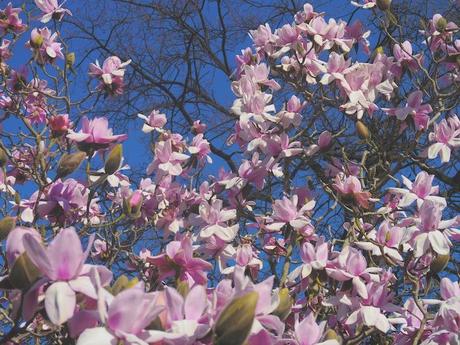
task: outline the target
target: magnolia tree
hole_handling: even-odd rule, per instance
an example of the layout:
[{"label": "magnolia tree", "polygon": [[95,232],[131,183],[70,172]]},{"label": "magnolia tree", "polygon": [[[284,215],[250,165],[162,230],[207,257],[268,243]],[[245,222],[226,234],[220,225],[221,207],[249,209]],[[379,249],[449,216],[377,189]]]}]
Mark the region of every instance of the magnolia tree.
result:
[{"label": "magnolia tree", "polygon": [[[274,30],[267,24],[249,32],[253,43],[238,55],[231,85],[235,98],[230,113],[235,126],[218,148],[210,142],[214,131],[200,120],[191,121],[185,135],[175,132],[168,115],[157,109],[138,115],[136,132],[129,135],[152,138],[151,157],[143,156],[149,147],[128,149],[128,134],[114,132],[107,117],[94,116],[90,109],[124,95],[132,61],[108,55],[102,63],[75,66],[75,56],[65,38],[65,20],[73,14],[55,0],[35,0],[35,4],[16,9],[11,3],[0,9],[0,107],[3,115],[0,148],[0,188],[4,214],[0,224],[2,264],[1,291],[1,344],[43,343],[88,345],[207,344],[300,344],[460,344],[459,244],[459,168],[460,121],[457,116],[460,78],[460,43],[457,26],[446,12],[421,20],[417,41],[402,41],[402,28],[390,0],[351,2],[350,7],[375,22],[379,32],[368,31],[359,19],[335,20],[305,4],[291,21]],[[142,177],[129,176],[129,167],[123,161],[123,145],[127,162],[135,155],[149,164]],[[88,80],[88,90],[72,87],[84,72]]]}]

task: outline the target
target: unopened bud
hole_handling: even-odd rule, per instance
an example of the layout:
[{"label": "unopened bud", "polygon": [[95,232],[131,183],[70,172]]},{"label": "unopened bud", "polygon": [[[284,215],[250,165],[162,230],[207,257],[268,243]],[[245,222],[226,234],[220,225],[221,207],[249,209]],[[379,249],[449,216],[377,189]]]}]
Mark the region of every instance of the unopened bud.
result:
[{"label": "unopened bud", "polygon": [[130,280],[127,276],[121,274],[112,286],[108,290],[114,295],[116,295],[125,290],[135,286],[139,281],[137,277],[134,278]]},{"label": "unopened bud", "polygon": [[215,339],[213,344],[218,345],[242,345],[249,334],[254,320],[256,307],[259,296],[255,290],[240,297],[236,298],[228,305],[225,308],[220,315],[214,328],[214,335]]},{"label": "unopened bud", "polygon": [[11,283],[14,288],[23,290],[28,288],[40,277],[40,273],[36,266],[34,265],[25,252],[19,256],[14,263],[10,271],[9,278]]},{"label": "unopened bud", "polygon": [[74,65],[75,61],[75,53],[73,52],[66,54],[65,60],[67,68],[68,67],[72,67]]},{"label": "unopened bud", "polygon": [[57,178],[61,178],[69,175],[77,169],[85,158],[86,158],[86,153],[80,151],[75,153],[69,154],[64,154],[61,158],[58,164],[57,171]]},{"label": "unopened bud", "polygon": [[123,210],[125,214],[126,215],[132,219],[135,219],[141,216],[141,209],[143,201],[143,196],[141,190],[137,190],[132,193],[132,195],[128,198],[123,199]]},{"label": "unopened bud", "polygon": [[379,9],[383,11],[386,11],[390,9],[392,0],[377,0],[376,2]]},{"label": "unopened bud", "polygon": [[450,259],[450,255],[437,255],[436,258],[434,258],[430,266],[430,271],[433,275],[434,274],[438,273],[444,270],[448,263]]},{"label": "unopened bud", "polygon": [[43,36],[39,35],[33,35],[29,41],[30,46],[36,49],[40,48],[43,44],[44,40]]},{"label": "unopened bud", "polygon": [[289,315],[291,311],[293,300],[291,296],[290,297],[288,288],[282,288],[279,292],[279,302],[278,306],[273,313],[276,317],[277,315],[281,320],[285,320]]},{"label": "unopened bud", "polygon": [[328,131],[323,131],[319,136],[318,141],[318,145],[321,151],[326,151],[331,147],[332,141],[332,136],[330,132]]},{"label": "unopened bud", "polygon": [[115,173],[120,167],[122,159],[122,145],[120,144],[116,144],[110,152],[106,160],[104,168],[106,174],[111,175]]},{"label": "unopened bud", "polygon": [[443,16],[436,21],[436,25],[435,26],[437,31],[440,32],[444,32],[447,27],[448,22],[447,21]]},{"label": "unopened bud", "polygon": [[7,237],[11,230],[15,227],[16,223],[16,219],[17,218],[8,216],[0,220],[0,241],[2,241],[7,238]]},{"label": "unopened bud", "polygon": [[367,127],[362,121],[358,120],[356,123],[356,131],[359,137],[363,139],[368,139],[370,135],[369,131]]},{"label": "unopened bud", "polygon": [[6,153],[3,149],[3,148],[0,147],[0,167],[4,167],[8,161],[8,157]]},{"label": "unopened bud", "polygon": [[340,342],[342,340],[340,336],[338,336],[336,332],[332,329],[328,329],[325,333],[323,339],[324,340],[335,340]]}]

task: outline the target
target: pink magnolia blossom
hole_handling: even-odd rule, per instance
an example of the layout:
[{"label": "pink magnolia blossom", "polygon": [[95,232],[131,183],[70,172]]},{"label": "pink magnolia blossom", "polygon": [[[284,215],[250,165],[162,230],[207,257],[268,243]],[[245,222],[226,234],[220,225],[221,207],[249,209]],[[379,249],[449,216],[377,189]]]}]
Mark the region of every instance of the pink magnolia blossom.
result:
[{"label": "pink magnolia blossom", "polygon": [[431,105],[427,104],[422,104],[423,96],[422,91],[418,90],[411,93],[408,97],[406,106],[402,108],[382,108],[387,114],[391,116],[396,116],[397,120],[403,121],[410,115],[412,116],[415,126],[419,130],[426,129],[428,125],[429,115],[432,111]]},{"label": "pink magnolia blossom", "polygon": [[160,274],[160,279],[164,279],[170,277],[178,277],[182,280],[189,281],[190,285],[194,282],[198,284],[205,284],[207,280],[205,271],[212,270],[212,264],[200,258],[194,258],[193,253],[192,242],[190,238],[185,237],[180,241],[171,241],[166,247],[165,253],[148,258],[147,261],[157,266]]},{"label": "pink magnolia blossom", "polygon": [[200,133],[195,136],[192,140],[191,144],[189,145],[188,150],[192,155],[196,155],[196,156],[201,164],[206,158],[207,163],[212,163],[212,159],[210,156],[211,150],[209,142],[204,138],[204,134]]},{"label": "pink magnolia blossom", "polygon": [[422,171],[416,175],[415,182],[411,182],[406,176],[402,176],[403,183],[407,189],[399,188],[390,188],[389,190],[393,193],[399,194],[403,197],[399,202],[399,207],[403,208],[411,205],[415,201],[417,201],[417,206],[420,207],[424,200],[431,200],[439,203],[444,206],[446,206],[446,202],[445,198],[439,196],[433,195],[439,193],[439,186],[431,186],[435,175],[431,175],[424,171]]},{"label": "pink magnolia blossom", "polygon": [[223,209],[223,202],[219,199],[214,199],[211,203],[205,202],[201,203],[199,207],[199,212],[200,218],[205,224],[205,226],[201,228],[200,235],[201,238],[206,239],[214,235],[226,242],[232,241],[236,236],[239,226],[238,224],[228,225],[227,222],[236,220],[237,213],[235,209]]},{"label": "pink magnolia blossom", "polygon": [[377,231],[373,229],[367,234],[367,238],[373,241],[358,241],[354,243],[360,248],[372,252],[372,255],[379,256],[386,255],[392,259],[398,262],[402,262],[403,258],[399,251],[399,247],[403,239],[404,233],[404,229],[396,226],[392,226],[387,222],[383,222],[379,227]]},{"label": "pink magnolia blossom", "polygon": [[210,331],[209,318],[207,315],[208,301],[206,290],[202,285],[195,285],[188,293],[185,299],[174,288],[166,287],[164,291],[166,306],[165,316],[161,315],[164,320],[163,327],[170,330],[172,334],[177,335],[177,338],[169,340],[169,343],[180,345],[196,344],[197,339],[203,338]]},{"label": "pink magnolia blossom", "polygon": [[12,54],[9,48],[11,43],[11,41],[3,38],[0,47],[0,62],[4,62],[10,58]]},{"label": "pink magnolia blossom", "polygon": [[158,169],[161,173],[165,174],[169,174],[175,176],[181,175],[183,171],[183,167],[182,164],[189,159],[189,156],[183,153],[173,150],[173,139],[167,139],[167,140],[158,142],[155,147],[155,157],[152,163],[148,166],[147,170],[147,174],[151,174]]},{"label": "pink magnolia blossom", "polygon": [[369,208],[369,201],[371,196],[369,192],[362,191],[361,183],[357,177],[352,175],[347,176],[343,173],[339,173],[336,177],[333,186],[334,189],[345,196],[350,196],[354,198],[357,203],[361,206],[365,208]]},{"label": "pink magnolia blossom", "polygon": [[8,235],[6,243],[6,249],[5,247],[6,257],[9,265],[12,266],[14,262],[21,254],[25,252],[25,248],[23,243],[23,239],[26,233],[35,238],[39,242],[41,242],[41,236],[37,230],[33,228],[15,227]]},{"label": "pink magnolia blossom", "polygon": [[299,205],[299,198],[296,194],[291,197],[292,198],[284,197],[280,200],[275,200],[272,207],[273,209],[273,214],[270,220],[271,224],[267,225],[266,228],[271,231],[279,231],[284,225],[289,224],[293,228],[299,231],[306,227],[312,227],[310,220],[305,214],[313,209],[316,204],[314,200],[310,200],[303,205]]},{"label": "pink magnolia blossom", "polygon": [[443,163],[450,162],[451,150],[460,147],[460,122],[457,115],[444,119],[440,122],[434,124],[434,130],[429,135],[430,141],[434,141],[436,143],[431,144],[428,150],[428,159],[434,159],[439,154]]},{"label": "pink magnolia blossom", "polygon": [[50,128],[54,136],[59,136],[65,134],[72,126],[73,125],[69,118],[69,114],[59,114],[61,115],[56,115],[51,117],[48,121],[48,125]]},{"label": "pink magnolia blossom", "polygon": [[62,8],[62,4],[58,5],[58,0],[35,0],[36,6],[44,13],[40,19],[42,23],[48,23],[52,18],[56,18],[60,22],[65,14],[72,15],[72,13],[67,9]]},{"label": "pink magnolia blossom", "polygon": [[299,266],[295,269],[289,274],[289,279],[294,281],[300,274],[301,280],[309,276],[313,270],[322,270],[327,267],[327,263],[329,252],[329,244],[321,236],[314,246],[309,242],[306,242],[302,245],[300,250],[300,254],[303,264]]},{"label": "pink magnolia blossom", "polygon": [[19,17],[19,15],[22,11],[21,8],[13,8],[11,3],[8,3],[7,7],[0,11],[0,33],[2,36],[9,32],[9,31],[13,32],[17,34],[24,32],[26,30],[26,26]]},{"label": "pink magnolia blossom", "polygon": [[138,117],[144,120],[145,122],[143,126],[142,130],[144,133],[148,133],[154,130],[156,130],[161,131],[164,126],[167,122],[167,120],[166,115],[161,113],[157,110],[153,110],[149,115],[148,117],[142,114],[138,114]]},{"label": "pink magnolia blossom", "polygon": [[326,321],[323,321],[318,324],[316,322],[315,317],[313,312],[312,312],[300,322],[297,319],[294,326],[294,333],[296,344],[301,345],[337,345],[340,343],[336,340],[329,340],[321,341],[322,337],[323,337],[326,324]]},{"label": "pink magnolia blossom", "polygon": [[441,255],[448,255],[449,253],[451,244],[446,233],[441,231],[450,227],[456,223],[456,219],[442,221],[442,210],[443,206],[436,202],[429,200],[425,200],[419,210],[419,219],[414,229],[412,228],[413,232],[412,235],[414,251],[414,256],[419,257],[426,253],[430,247],[437,253]]},{"label": "pink magnolia blossom", "polygon": [[335,259],[329,262],[326,271],[329,276],[338,281],[346,281],[351,279],[353,286],[362,298],[368,298],[368,294],[365,283],[362,279],[368,280],[376,273],[380,272],[381,269],[377,267],[369,268],[367,266],[367,262],[361,251],[346,245]]},{"label": "pink magnolia blossom", "polygon": [[22,221],[32,222],[34,217],[34,208],[36,207],[38,216],[47,218],[60,224],[71,223],[79,216],[81,216],[86,209],[89,192],[84,185],[73,179],[70,178],[63,181],[59,179],[50,185],[43,195],[37,201],[38,192],[34,193],[29,200],[23,200],[20,206],[24,208],[21,214]]},{"label": "pink magnolia blossom", "polygon": [[47,27],[40,29],[34,28],[31,33],[31,38],[28,44],[29,47],[34,51],[37,62],[41,64],[49,63],[53,63],[56,58],[64,59],[64,55],[62,51],[61,43],[56,42],[57,38],[57,33],[51,34],[51,31]]},{"label": "pink magnolia blossom", "polygon": [[[78,234],[73,228],[67,228],[61,230],[58,234],[49,244],[46,249],[33,235],[25,234],[23,238],[23,244],[31,260],[46,277],[52,283],[46,288],[45,297],[45,309],[50,320],[56,325],[60,325],[70,319],[74,314],[76,303],[76,294],[80,293],[95,299],[97,297],[95,288],[90,279],[89,273],[93,266],[84,264],[91,248],[95,236],[90,237],[86,251],[83,251]],[[100,266],[96,268],[100,273],[106,285],[111,280],[112,274],[107,268]],[[36,283],[32,289],[36,289],[47,282],[42,279]]]},{"label": "pink magnolia blossom", "polygon": [[161,312],[163,308],[157,304],[158,294],[154,293],[145,293],[143,284],[139,284],[134,287],[125,290],[114,296],[100,290],[98,298],[98,309],[101,320],[106,327],[97,327],[85,329],[78,339],[77,345],[91,345],[95,344],[104,345],[110,345],[122,342],[128,345],[140,345],[159,342],[165,338],[177,338],[166,333],[167,332],[146,329],[152,321],[156,319]]},{"label": "pink magnolia blossom", "polygon": [[126,140],[128,136],[125,134],[113,135],[112,129],[109,128],[107,118],[103,117],[97,118],[90,120],[85,116],[82,120],[82,129],[78,132],[74,132],[73,130],[69,130],[69,134],[67,134],[67,138],[85,146],[93,146],[97,148],[103,148],[107,147],[111,144],[119,142]]},{"label": "pink magnolia blossom", "polygon": [[393,48],[393,54],[396,60],[402,67],[407,66],[413,73],[419,69],[419,66],[422,62],[422,54],[413,55],[412,46],[409,41],[406,41],[401,44],[395,44]]},{"label": "pink magnolia blossom", "polygon": [[100,83],[97,90],[104,90],[112,95],[119,95],[123,93],[125,68],[127,66],[131,63],[131,59],[125,62],[121,62],[120,58],[116,56],[111,56],[105,60],[101,68],[98,61],[94,64],[90,64],[90,70],[89,75],[100,79]]}]

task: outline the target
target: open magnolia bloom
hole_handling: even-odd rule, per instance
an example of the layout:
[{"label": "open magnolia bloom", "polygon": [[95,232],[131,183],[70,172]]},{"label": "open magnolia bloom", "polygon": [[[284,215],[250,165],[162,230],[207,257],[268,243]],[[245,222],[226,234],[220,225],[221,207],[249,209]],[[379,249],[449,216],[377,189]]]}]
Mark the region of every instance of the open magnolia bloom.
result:
[{"label": "open magnolia bloom", "polygon": [[87,248],[83,252],[79,236],[73,228],[67,228],[61,230],[46,248],[32,234],[26,233],[22,239],[24,247],[30,259],[45,277],[36,282],[29,292],[30,298],[29,303],[35,306],[39,303],[38,296],[34,296],[33,291],[37,292],[46,286],[44,303],[47,314],[51,322],[57,325],[60,325],[67,321],[74,315],[77,301],[77,294],[82,294],[93,299],[97,298],[96,290],[89,275],[92,269],[96,270],[100,276],[101,284],[107,285],[112,278],[112,273],[106,267],[90,265],[85,264],[94,239],[94,235],[90,237]]}]

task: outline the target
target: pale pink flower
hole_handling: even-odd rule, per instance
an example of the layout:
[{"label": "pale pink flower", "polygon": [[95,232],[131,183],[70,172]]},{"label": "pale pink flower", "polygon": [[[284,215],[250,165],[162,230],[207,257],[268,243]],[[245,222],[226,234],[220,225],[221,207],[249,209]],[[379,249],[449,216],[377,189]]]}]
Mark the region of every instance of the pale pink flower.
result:
[{"label": "pale pink flower", "polygon": [[35,0],[36,5],[43,13],[40,19],[42,23],[48,23],[53,17],[60,22],[65,14],[72,15],[72,13],[67,9],[62,8],[62,4],[58,5],[58,0]]},{"label": "pale pink flower", "polygon": [[212,270],[212,264],[202,259],[194,257],[191,238],[185,237],[180,241],[171,241],[166,247],[165,253],[147,258],[147,262],[156,265],[159,271],[160,275],[159,279],[162,280],[169,277],[177,277],[181,280],[188,281],[192,285],[194,283],[201,284],[205,284],[207,280],[206,271]]},{"label": "pale pink flower", "polygon": [[440,122],[434,124],[433,132],[430,133],[429,136],[430,141],[435,141],[428,149],[428,159],[434,159],[439,154],[443,163],[450,162],[451,150],[460,147],[460,122],[457,115],[444,119]]},{"label": "pale pink flower", "polygon": [[406,176],[402,176],[403,183],[407,189],[399,188],[392,188],[388,189],[393,193],[403,196],[399,202],[399,207],[403,208],[411,205],[415,201],[417,201],[417,206],[420,207],[424,200],[431,200],[439,203],[445,207],[446,206],[446,202],[445,198],[434,195],[439,193],[439,186],[431,186],[435,175],[431,175],[424,171],[421,171],[416,177],[414,182],[410,181]]},{"label": "pale pink flower", "polygon": [[161,113],[157,110],[153,110],[149,115],[148,117],[142,114],[138,114],[138,117],[144,120],[145,122],[143,126],[142,130],[144,133],[148,133],[154,130],[156,130],[161,131],[164,126],[167,122],[167,120],[166,115]]},{"label": "pale pink flower", "polygon": [[57,33],[51,34],[51,31],[47,27],[40,29],[34,28],[31,33],[31,38],[27,45],[34,51],[35,58],[39,64],[52,63],[54,62],[56,58],[64,59],[64,55],[62,51],[61,43],[56,42],[58,37]]},{"label": "pale pink flower", "polygon": [[19,34],[25,31],[27,27],[22,21],[19,17],[19,13],[23,12],[21,8],[13,8],[10,1],[5,9],[0,10],[0,35],[4,35],[10,31]]},{"label": "pale pink flower", "polygon": [[[93,266],[84,264],[87,258],[94,239],[94,234],[90,237],[86,251],[83,251],[78,234],[73,228],[67,228],[61,230],[46,248],[33,236],[29,234],[25,234],[23,238],[23,243],[30,259],[47,278],[52,284],[46,288],[44,305],[50,321],[57,325],[61,325],[68,320],[74,315],[77,299],[75,294],[80,293],[94,299],[97,297],[95,288],[90,279],[89,273]],[[106,267],[100,266],[96,268],[103,278],[104,284],[108,284],[112,278],[112,274]],[[32,289],[36,289],[47,282],[42,279],[36,283]]]},{"label": "pale pink flower", "polygon": [[396,116],[397,120],[403,121],[410,115],[413,119],[415,126],[418,130],[426,129],[428,125],[429,115],[432,111],[432,107],[428,104],[422,104],[423,98],[423,94],[421,90],[416,90],[409,95],[407,99],[407,103],[405,107],[401,108],[383,108],[381,109],[391,116]]},{"label": "pale pink flower", "polygon": [[108,122],[107,118],[103,117],[97,118],[90,120],[85,116],[82,120],[82,129],[78,132],[74,132],[73,130],[69,130],[69,135],[68,133],[67,138],[81,144],[89,145],[93,145],[101,148],[109,146],[111,144],[123,141],[127,139],[127,134],[113,135],[112,129],[108,127]]},{"label": "pale pink flower", "polygon": [[275,200],[272,207],[273,209],[273,216],[268,220],[272,223],[266,225],[266,229],[272,231],[279,231],[284,225],[289,224],[293,229],[300,230],[308,226],[312,227],[310,219],[305,214],[313,209],[316,204],[314,200],[310,200],[303,205],[299,205],[299,199],[297,195],[293,195],[291,198],[285,197],[280,200]]},{"label": "pale pink flower", "polygon": [[101,91],[103,90],[112,95],[119,95],[123,93],[124,81],[125,67],[131,63],[131,59],[123,63],[118,56],[111,56],[106,59],[101,67],[98,61],[94,64],[90,64],[89,69],[89,75],[100,79],[100,83],[97,89]]}]

